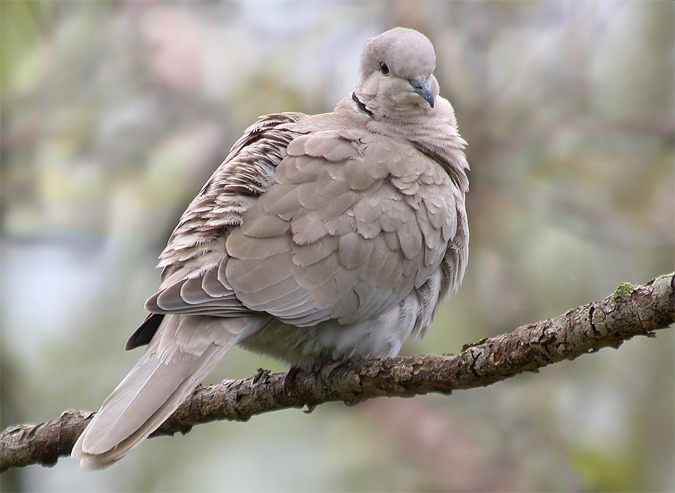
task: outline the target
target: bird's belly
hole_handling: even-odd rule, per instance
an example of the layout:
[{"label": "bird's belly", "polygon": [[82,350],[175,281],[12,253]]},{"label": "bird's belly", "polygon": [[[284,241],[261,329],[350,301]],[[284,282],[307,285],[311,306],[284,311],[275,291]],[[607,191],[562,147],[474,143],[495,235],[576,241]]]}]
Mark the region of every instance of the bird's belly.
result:
[{"label": "bird's belly", "polygon": [[397,355],[405,341],[411,336],[417,318],[418,302],[415,293],[411,293],[407,298],[375,318],[362,320],[352,324],[342,325],[335,320],[329,320],[310,327],[299,327],[283,323],[277,319],[271,319],[269,323],[239,343],[243,348],[288,362],[294,366],[305,368],[315,368],[331,362],[376,357],[392,357]]}]

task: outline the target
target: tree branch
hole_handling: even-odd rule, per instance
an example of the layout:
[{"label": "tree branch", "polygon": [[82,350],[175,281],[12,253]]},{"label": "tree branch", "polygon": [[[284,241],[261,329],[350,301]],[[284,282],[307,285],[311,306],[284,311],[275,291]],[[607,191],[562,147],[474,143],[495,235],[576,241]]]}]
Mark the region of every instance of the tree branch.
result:
[{"label": "tree branch", "polygon": [[[466,345],[459,355],[437,356],[428,355],[379,359],[344,364],[318,374],[301,371],[295,375],[289,389],[284,387],[285,374],[272,374],[261,369],[252,377],[240,380],[225,381],[218,385],[197,387],[192,395],[152,436],[188,433],[193,425],[216,420],[230,420],[245,421],[254,415],[285,408],[312,407],[328,401],[343,401],[349,404],[380,396],[397,397],[418,395],[434,392],[448,394],[455,390],[486,386],[524,372],[536,372],[539,368],[564,360],[571,360],[607,346],[617,348],[625,341],[639,335],[654,337],[653,331],[666,328],[675,322],[675,272],[657,278],[642,286],[623,283],[607,299],[578,307],[557,317],[517,328],[513,332]],[[76,440],[95,413],[78,411],[67,411],[54,421],[37,425],[22,425],[10,427],[0,434],[0,471],[32,464],[53,466],[60,456],[69,455]]]}]

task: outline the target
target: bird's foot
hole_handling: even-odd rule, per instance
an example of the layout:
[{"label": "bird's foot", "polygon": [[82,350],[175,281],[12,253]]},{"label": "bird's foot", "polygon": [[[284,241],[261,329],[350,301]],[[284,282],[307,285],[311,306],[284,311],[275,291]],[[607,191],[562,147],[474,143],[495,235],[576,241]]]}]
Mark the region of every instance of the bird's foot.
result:
[{"label": "bird's foot", "polygon": [[344,361],[340,360],[341,361],[334,361],[329,363],[325,365],[320,368],[318,373],[319,379],[324,386],[329,386],[329,378],[334,370],[341,366],[349,363],[348,361]]},{"label": "bird's foot", "polygon": [[291,366],[283,381],[283,391],[285,395],[290,395],[293,389],[295,377],[300,370],[300,368],[296,366]]}]

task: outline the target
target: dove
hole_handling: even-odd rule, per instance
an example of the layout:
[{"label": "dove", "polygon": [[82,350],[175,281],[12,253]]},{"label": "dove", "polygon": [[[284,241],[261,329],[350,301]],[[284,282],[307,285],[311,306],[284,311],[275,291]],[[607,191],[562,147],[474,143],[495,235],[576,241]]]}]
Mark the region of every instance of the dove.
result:
[{"label": "dove", "polygon": [[434,319],[440,303],[459,287],[467,265],[469,232],[465,206],[469,169],[452,105],[439,94],[434,47],[425,35],[407,28],[394,28],[366,42],[360,60],[358,82],[353,92],[338,103],[333,112],[322,114],[280,113],[263,116],[242,135],[184,213],[160,256],[161,280],[159,289],[144,305],[150,314],[128,341],[126,349],[148,346],[137,364],[110,395],[79,438],[71,454],[84,469],[100,469],[117,462],[160,426],[235,345],[281,360],[296,368],[314,370],[343,361],[396,356],[407,339],[423,336]]}]

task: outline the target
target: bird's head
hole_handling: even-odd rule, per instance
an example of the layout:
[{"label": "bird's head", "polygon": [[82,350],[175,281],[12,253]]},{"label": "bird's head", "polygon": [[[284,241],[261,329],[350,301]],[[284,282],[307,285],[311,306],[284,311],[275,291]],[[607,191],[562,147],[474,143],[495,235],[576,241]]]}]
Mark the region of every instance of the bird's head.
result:
[{"label": "bird's head", "polygon": [[415,30],[397,27],[369,40],[365,46],[360,59],[360,79],[355,89],[353,98],[360,108],[375,119],[397,120],[416,115],[432,114],[439,94],[438,82],[433,74],[436,62],[434,49],[429,39]]}]

